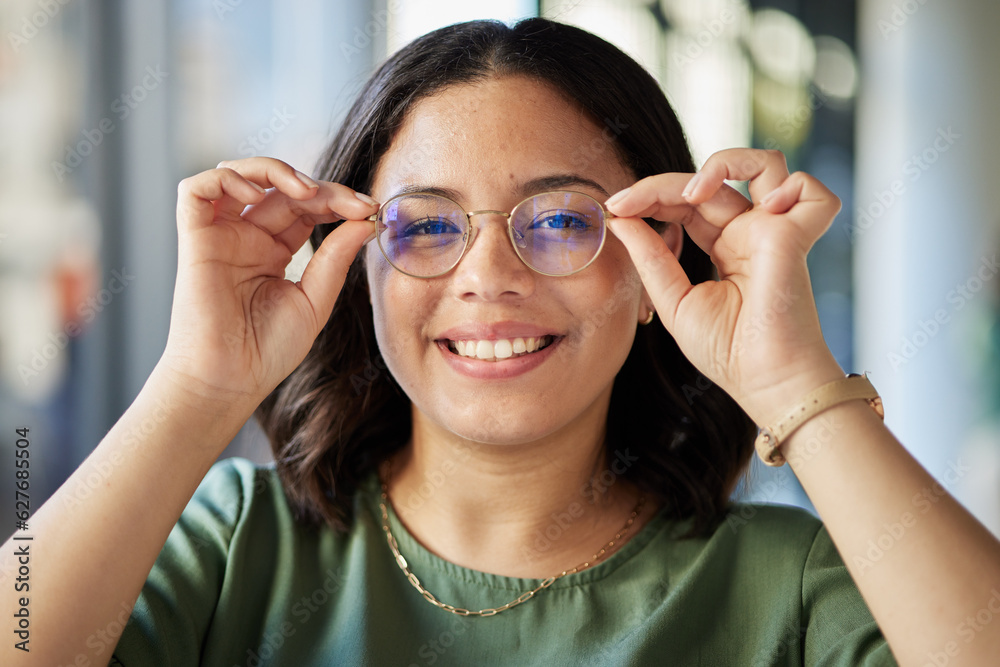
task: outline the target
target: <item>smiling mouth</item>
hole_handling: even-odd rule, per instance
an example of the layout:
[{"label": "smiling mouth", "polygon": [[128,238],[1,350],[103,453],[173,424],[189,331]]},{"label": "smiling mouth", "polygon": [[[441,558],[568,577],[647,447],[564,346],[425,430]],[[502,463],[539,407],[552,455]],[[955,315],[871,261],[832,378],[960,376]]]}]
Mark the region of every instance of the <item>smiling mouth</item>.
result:
[{"label": "smiling mouth", "polygon": [[541,350],[555,342],[556,336],[546,335],[539,337],[535,337],[491,340],[446,340],[448,348],[453,352],[463,357],[487,361],[500,361],[510,358],[525,356]]}]

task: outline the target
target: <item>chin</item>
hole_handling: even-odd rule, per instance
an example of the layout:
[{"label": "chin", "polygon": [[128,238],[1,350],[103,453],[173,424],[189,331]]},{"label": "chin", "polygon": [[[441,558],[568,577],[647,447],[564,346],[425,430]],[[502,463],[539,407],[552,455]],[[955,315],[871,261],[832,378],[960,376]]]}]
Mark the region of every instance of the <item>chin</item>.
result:
[{"label": "chin", "polygon": [[490,445],[505,446],[512,446],[528,444],[541,439],[552,432],[546,429],[539,429],[536,421],[529,418],[515,418],[510,421],[520,422],[515,425],[510,423],[501,425],[493,414],[481,420],[479,424],[462,424],[452,432],[468,440]]},{"label": "chin", "polygon": [[440,428],[465,440],[484,444],[502,446],[512,446],[528,444],[542,439],[558,430],[560,425],[555,423],[551,414],[534,414],[537,410],[527,409],[477,409],[468,407],[460,414],[453,412],[448,416],[431,412],[423,411],[422,418],[435,424]]}]

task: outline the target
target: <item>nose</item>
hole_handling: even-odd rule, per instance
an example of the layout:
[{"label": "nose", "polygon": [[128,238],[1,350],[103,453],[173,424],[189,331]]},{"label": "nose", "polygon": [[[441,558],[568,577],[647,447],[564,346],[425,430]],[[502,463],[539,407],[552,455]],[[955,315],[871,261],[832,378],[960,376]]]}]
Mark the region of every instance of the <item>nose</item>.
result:
[{"label": "nose", "polygon": [[457,295],[463,298],[478,298],[488,301],[523,298],[533,293],[536,273],[525,265],[515,252],[507,230],[507,214],[497,211],[480,211],[469,215],[472,237],[469,248],[453,271],[453,287]]}]

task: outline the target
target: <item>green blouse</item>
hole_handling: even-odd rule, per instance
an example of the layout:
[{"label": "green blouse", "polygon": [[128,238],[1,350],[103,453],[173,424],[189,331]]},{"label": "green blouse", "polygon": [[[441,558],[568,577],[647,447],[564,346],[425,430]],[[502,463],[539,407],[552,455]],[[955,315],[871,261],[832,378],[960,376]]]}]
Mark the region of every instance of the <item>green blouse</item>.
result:
[{"label": "green blouse", "polygon": [[[258,466],[244,459],[226,459],[213,466],[172,531],[145,585],[111,659],[111,665],[140,666],[389,665],[696,665],[700,666],[813,665],[897,665],[821,522],[803,510],[792,507],[735,505],[731,516],[707,538],[679,539],[687,524],[658,515],[605,562],[559,580],[526,603],[493,617],[460,617],[432,606],[410,585],[394,561],[381,529],[378,480],[372,473],[355,498],[356,520],[348,534],[296,524],[273,466]],[[423,549],[391,513],[390,526],[414,574],[441,600],[471,609],[499,606],[538,586],[540,580],[498,576],[456,566]]]}]

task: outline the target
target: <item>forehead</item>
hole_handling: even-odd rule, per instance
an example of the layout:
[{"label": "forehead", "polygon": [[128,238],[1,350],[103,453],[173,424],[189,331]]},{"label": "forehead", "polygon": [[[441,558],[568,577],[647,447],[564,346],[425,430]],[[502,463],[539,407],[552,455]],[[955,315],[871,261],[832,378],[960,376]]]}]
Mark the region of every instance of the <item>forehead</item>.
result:
[{"label": "forehead", "polygon": [[622,163],[616,149],[615,134],[610,128],[596,122],[581,107],[550,84],[516,76],[489,79],[481,82],[454,85],[419,101],[409,110],[389,149],[382,158],[374,175],[372,193],[377,199],[384,200],[401,190],[423,185],[450,188],[470,198],[499,189],[512,196],[526,195],[526,185],[549,177],[573,175],[599,183],[609,194],[631,183],[631,173]]}]

